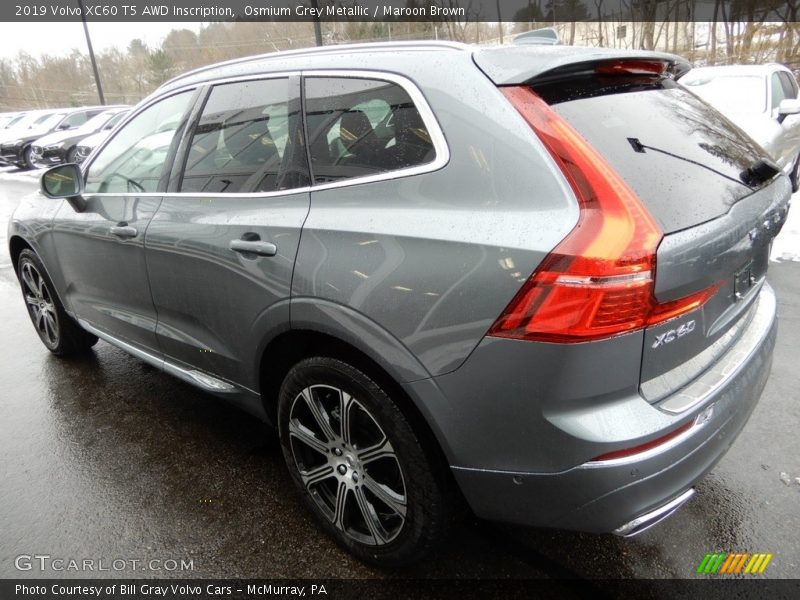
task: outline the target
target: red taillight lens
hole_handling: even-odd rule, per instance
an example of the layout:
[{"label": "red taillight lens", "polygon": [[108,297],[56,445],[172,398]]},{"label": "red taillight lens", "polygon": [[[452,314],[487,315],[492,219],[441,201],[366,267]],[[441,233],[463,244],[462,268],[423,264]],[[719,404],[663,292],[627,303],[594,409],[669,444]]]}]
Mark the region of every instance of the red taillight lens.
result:
[{"label": "red taillight lens", "polygon": [[674,439],[688,431],[695,425],[695,421],[689,421],[680,427],[663,436],[639,446],[611,452],[603,454],[594,458],[591,462],[606,461],[630,457],[639,454],[646,452],[664,444]]},{"label": "red taillight lens", "polygon": [[569,182],[579,202],[580,212],[578,223],[572,231],[542,263],[490,329],[489,335],[522,339],[557,342],[577,342],[608,337],[641,328],[676,316],[699,306],[692,295],[691,309],[678,300],[662,313],[653,295],[656,250],[662,238],[661,231],[635,194],[614,170],[575,130],[527,86],[501,88],[504,94],[541,139]]}]

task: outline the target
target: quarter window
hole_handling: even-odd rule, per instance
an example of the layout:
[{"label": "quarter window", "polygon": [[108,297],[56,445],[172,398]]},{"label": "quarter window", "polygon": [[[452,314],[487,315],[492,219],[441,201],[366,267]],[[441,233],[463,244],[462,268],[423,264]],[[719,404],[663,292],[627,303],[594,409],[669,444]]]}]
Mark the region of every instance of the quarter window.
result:
[{"label": "quarter window", "polygon": [[774,72],[771,77],[772,99],[772,107],[773,109],[778,107],[782,101],[782,100],[786,98],[785,90],[777,72]]},{"label": "quarter window", "polygon": [[286,190],[308,185],[307,160],[303,146],[298,83],[296,93],[291,92],[293,82],[285,78],[223,84],[213,87],[191,139],[180,192],[229,193],[253,193]]},{"label": "quarter window", "polygon": [[171,147],[176,138],[176,133],[183,122],[193,96],[194,91],[187,91],[172,96],[147,107],[122,128],[100,152],[89,168],[85,189],[89,193],[141,193],[158,191],[160,181],[164,174],[167,159]]},{"label": "quarter window", "polygon": [[408,94],[401,86],[387,81],[359,78],[311,77],[305,79],[306,114],[312,172],[316,184],[378,174],[426,164],[434,161],[435,151],[430,134],[417,108]]},{"label": "quarter window", "polygon": [[797,98],[797,84],[792,75],[784,71],[778,73],[781,80],[782,85],[784,93],[784,97],[793,99]]}]

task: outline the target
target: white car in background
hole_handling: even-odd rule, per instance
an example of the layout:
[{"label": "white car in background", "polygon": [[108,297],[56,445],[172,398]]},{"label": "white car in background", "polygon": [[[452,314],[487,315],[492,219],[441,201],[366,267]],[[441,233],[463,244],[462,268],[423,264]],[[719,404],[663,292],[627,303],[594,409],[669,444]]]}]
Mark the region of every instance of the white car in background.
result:
[{"label": "white car in background", "polygon": [[716,108],[758,142],[772,157],[782,170],[791,177],[793,191],[799,190],[798,171],[800,162],[800,104],[798,84],[790,69],[778,64],[761,65],[741,65],[702,67],[693,69],[680,79],[680,83]]}]

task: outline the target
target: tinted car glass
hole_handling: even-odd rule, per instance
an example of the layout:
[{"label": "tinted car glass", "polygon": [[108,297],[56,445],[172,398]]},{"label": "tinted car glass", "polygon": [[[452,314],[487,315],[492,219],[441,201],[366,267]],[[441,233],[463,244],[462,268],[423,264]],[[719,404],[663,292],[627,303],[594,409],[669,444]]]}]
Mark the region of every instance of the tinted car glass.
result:
[{"label": "tinted car glass", "polygon": [[771,105],[773,109],[779,106],[780,104],[787,96],[785,92],[784,87],[781,81],[778,73],[773,73],[771,77],[772,101]]},{"label": "tinted car glass", "polygon": [[129,113],[128,109],[123,111],[119,112],[112,116],[103,127],[103,130],[108,130],[112,129]]},{"label": "tinted car glass", "polygon": [[81,111],[73,113],[67,116],[62,123],[59,124],[59,127],[65,129],[69,129],[82,126],[84,124],[91,118],[103,112],[100,108],[99,110],[85,111]]},{"label": "tinted car glass", "polygon": [[779,72],[778,75],[781,81],[784,93],[784,97],[793,99],[797,97],[797,85],[793,77],[789,73],[785,72]]},{"label": "tinted car glass", "polygon": [[32,124],[30,128],[35,129],[41,128],[44,129],[50,129],[56,127],[59,123],[63,121],[65,114],[63,113],[58,113],[56,114],[51,114],[43,116],[38,119]]},{"label": "tinted car glass", "polygon": [[87,174],[86,193],[129,193],[157,191],[159,181],[164,173],[164,169],[169,151],[177,130],[182,123],[194,91],[187,91],[167,98],[146,108],[123,127],[100,152],[90,166]]},{"label": "tinted car glass", "polygon": [[611,78],[595,78],[537,86],[536,90],[591,143],[642,199],[665,233],[676,231],[710,220],[725,213],[738,201],[754,191],[741,181],[741,173],[766,155],[756,144],[720,113],[668,78]]},{"label": "tinted car glass", "polygon": [[302,126],[298,86],[295,94],[290,92],[291,84],[288,79],[271,79],[267,80],[239,82],[215,86],[208,98],[199,121],[192,135],[180,192],[245,193],[269,192],[307,186],[309,181],[305,151],[302,141]]},{"label": "tinted car glass", "polygon": [[435,152],[431,137],[419,112],[406,91],[398,84],[371,79],[352,78],[310,77],[305,80],[306,113],[312,171],[315,183],[320,183],[373,175],[425,164],[434,160]]}]

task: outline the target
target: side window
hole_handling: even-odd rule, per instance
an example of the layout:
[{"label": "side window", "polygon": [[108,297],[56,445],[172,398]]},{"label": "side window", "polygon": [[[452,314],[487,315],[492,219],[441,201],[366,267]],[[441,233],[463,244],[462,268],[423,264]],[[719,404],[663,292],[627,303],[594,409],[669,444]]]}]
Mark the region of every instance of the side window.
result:
[{"label": "side window", "polygon": [[284,78],[241,82],[217,85],[212,89],[192,136],[180,188],[181,192],[229,193],[258,193],[292,189],[309,185],[305,149],[303,145],[299,95],[299,88],[292,94],[290,79]]},{"label": "side window", "polygon": [[167,157],[178,128],[182,123],[195,91],[186,91],[164,99],[146,108],[122,128],[101,151],[89,167],[86,180],[86,193],[132,193],[155,192],[163,175]]},{"label": "side window", "polygon": [[81,111],[68,115],[59,126],[59,128],[70,129],[78,127],[86,122],[88,117],[86,112]]},{"label": "side window", "polygon": [[797,88],[797,84],[793,76],[786,72],[782,71],[778,73],[781,81],[783,88],[785,98],[789,98],[793,99],[797,98],[798,94]]},{"label": "side window", "polygon": [[361,78],[309,77],[305,80],[306,114],[312,171],[315,184],[373,175],[421,165],[434,161],[435,152],[431,137],[419,112],[406,91],[400,86],[391,82]]},{"label": "side window", "polygon": [[777,72],[771,74],[771,78],[772,102],[771,105],[772,109],[773,109],[779,106],[782,100],[786,98],[782,82],[781,81]]}]

